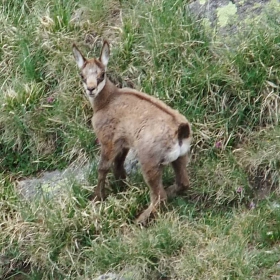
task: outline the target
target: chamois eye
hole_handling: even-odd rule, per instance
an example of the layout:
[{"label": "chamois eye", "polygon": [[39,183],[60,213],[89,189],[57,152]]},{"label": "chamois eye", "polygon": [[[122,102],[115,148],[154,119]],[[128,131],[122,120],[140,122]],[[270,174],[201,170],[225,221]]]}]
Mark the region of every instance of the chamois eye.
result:
[{"label": "chamois eye", "polygon": [[99,83],[103,81],[105,76],[105,72],[102,72],[98,78],[97,81]]},{"label": "chamois eye", "polygon": [[85,77],[81,72],[80,76],[83,82],[85,83],[86,82],[86,78]]}]

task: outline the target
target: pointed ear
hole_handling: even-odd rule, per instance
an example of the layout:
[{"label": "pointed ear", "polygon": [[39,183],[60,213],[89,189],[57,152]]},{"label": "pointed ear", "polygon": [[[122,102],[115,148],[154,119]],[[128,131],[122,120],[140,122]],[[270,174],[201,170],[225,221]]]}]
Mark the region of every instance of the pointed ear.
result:
[{"label": "pointed ear", "polygon": [[105,67],[106,67],[109,61],[110,51],[110,49],[108,41],[105,40],[103,44],[102,51],[101,50],[100,60]]},{"label": "pointed ear", "polygon": [[73,44],[73,53],[78,66],[81,69],[82,68],[85,62],[85,58],[84,57],[79,50],[75,44]]}]

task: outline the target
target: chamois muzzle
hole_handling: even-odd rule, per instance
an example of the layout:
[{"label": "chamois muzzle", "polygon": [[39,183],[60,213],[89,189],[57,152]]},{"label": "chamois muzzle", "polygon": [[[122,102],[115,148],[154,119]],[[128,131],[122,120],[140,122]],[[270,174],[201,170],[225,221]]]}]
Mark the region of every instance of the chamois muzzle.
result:
[{"label": "chamois muzzle", "polygon": [[97,87],[87,87],[87,89],[89,93],[90,96],[93,96],[94,95],[93,92],[96,88]]}]

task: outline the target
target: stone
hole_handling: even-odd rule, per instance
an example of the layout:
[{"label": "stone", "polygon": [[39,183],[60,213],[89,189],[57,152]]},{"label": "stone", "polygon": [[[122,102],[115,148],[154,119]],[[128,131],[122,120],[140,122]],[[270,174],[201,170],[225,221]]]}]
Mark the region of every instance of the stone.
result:
[{"label": "stone", "polygon": [[[90,184],[87,179],[92,165],[97,165],[98,158],[95,162],[86,165],[82,167],[70,167],[64,170],[60,171],[59,170],[43,172],[40,177],[33,178],[29,178],[18,181],[16,187],[19,193],[23,198],[27,200],[31,200],[35,198],[39,198],[42,196],[46,196],[50,198],[65,190],[69,189],[69,180],[74,181],[81,185],[87,186],[91,185]],[[124,166],[126,171],[128,175],[134,173],[138,170],[139,166],[135,151],[130,150],[125,161]]]},{"label": "stone", "polygon": [[95,280],[129,280],[127,279],[126,279],[119,275],[114,273],[109,273],[101,275],[99,277],[92,279]]},{"label": "stone", "polygon": [[280,0],[196,0],[186,5],[187,9],[191,15],[201,20],[207,30],[210,28],[218,34],[225,36],[232,33],[237,32],[241,28],[248,24],[262,19],[259,15],[263,15],[270,10],[280,9]]},{"label": "stone", "polygon": [[89,165],[84,165],[86,166],[76,168],[70,167],[62,171],[57,170],[49,172],[43,172],[39,178],[28,178],[17,182],[17,189],[19,193],[23,198],[27,200],[31,200],[37,197],[38,198],[43,195],[51,197],[57,194],[63,190],[67,189],[69,183],[69,179],[74,180],[84,185],[88,185],[87,179],[87,175],[89,171]]},{"label": "stone", "polygon": [[125,169],[127,174],[132,174],[136,172],[139,168],[139,162],[137,158],[136,152],[132,149],[131,148],[127,156],[125,161],[124,166]]}]

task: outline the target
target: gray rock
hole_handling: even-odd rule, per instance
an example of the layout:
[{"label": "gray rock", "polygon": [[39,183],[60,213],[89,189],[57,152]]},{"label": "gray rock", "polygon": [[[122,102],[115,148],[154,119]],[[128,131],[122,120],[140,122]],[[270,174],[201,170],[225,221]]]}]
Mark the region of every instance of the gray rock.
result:
[{"label": "gray rock", "polygon": [[126,169],[127,174],[132,174],[136,172],[139,168],[139,162],[137,158],[136,152],[132,149],[131,149],[128,154],[125,161],[124,165],[125,171]]},{"label": "gray rock", "polygon": [[85,165],[84,167],[74,168],[70,167],[62,171],[57,170],[49,172],[45,172],[38,178],[28,178],[17,182],[17,189],[20,195],[22,195],[26,200],[30,200],[43,195],[47,195],[48,197],[52,197],[68,187],[69,183],[69,180],[74,180],[82,184],[88,184],[87,180],[87,176],[89,169],[89,165]]},{"label": "gray rock", "polygon": [[272,8],[280,8],[280,0],[195,0],[187,5],[187,9],[189,10],[190,14],[198,18],[203,21],[204,25],[208,28],[210,27],[213,30],[222,35],[232,34],[234,32],[238,30],[245,25],[256,20],[259,15],[266,12]]},{"label": "gray rock", "polygon": [[108,274],[104,274],[98,277],[93,279],[94,280],[126,280],[128,279],[124,278],[121,276],[117,274],[113,273],[106,273]]},{"label": "gray rock", "polygon": [[[89,186],[90,184],[87,179],[92,165],[97,165],[97,159],[95,162],[86,165],[82,167],[70,167],[62,171],[57,170],[49,172],[45,172],[38,178],[28,178],[17,182],[17,189],[19,193],[23,198],[27,200],[31,200],[35,198],[39,198],[43,195],[48,197],[52,197],[68,189],[70,184],[74,181],[82,185]],[[136,172],[139,166],[136,154],[132,149],[128,154],[124,164],[127,174],[130,174]]]}]

